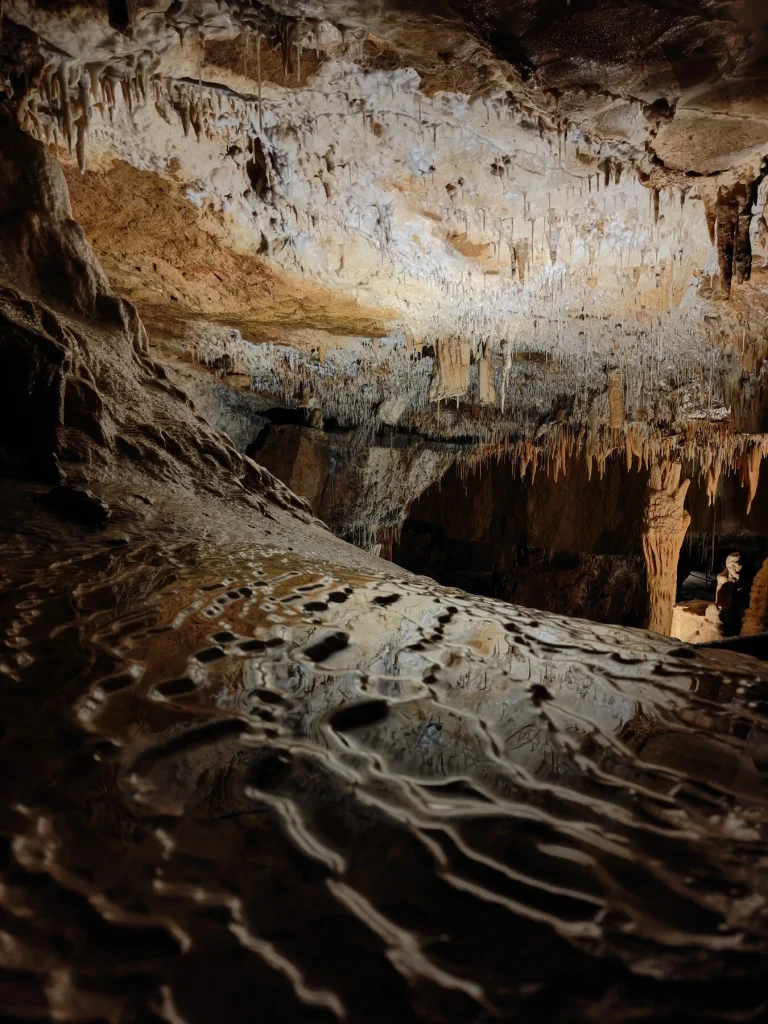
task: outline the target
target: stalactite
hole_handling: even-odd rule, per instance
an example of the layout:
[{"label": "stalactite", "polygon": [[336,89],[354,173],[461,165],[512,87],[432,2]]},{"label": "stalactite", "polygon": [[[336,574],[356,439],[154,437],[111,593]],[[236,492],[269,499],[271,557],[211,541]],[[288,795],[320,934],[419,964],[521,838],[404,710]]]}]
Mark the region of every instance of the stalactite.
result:
[{"label": "stalactite", "polygon": [[739,213],[737,198],[727,189],[723,188],[718,191],[716,210],[716,232],[715,236],[722,293],[730,294],[732,279]]},{"label": "stalactite", "polygon": [[67,141],[69,152],[71,155],[73,142],[74,128],[74,124],[72,106],[69,84],[69,75],[67,65],[61,64],[56,72],[55,79],[58,87],[60,108],[62,113],[63,127],[65,137]]},{"label": "stalactite", "polygon": [[185,137],[188,136],[191,122],[190,115],[190,99],[185,89],[180,89],[177,94],[177,100],[176,107],[180,116]]},{"label": "stalactite", "polygon": [[469,389],[470,379],[470,347],[468,343],[452,338],[438,342],[436,360],[429,393],[430,401],[437,401],[466,394]]},{"label": "stalactite", "polygon": [[624,390],[621,375],[617,370],[609,374],[608,383],[609,417],[609,427],[613,430],[623,430],[625,424],[626,414],[624,398]]},{"label": "stalactite", "polygon": [[295,19],[282,17],[277,22],[277,29],[282,55],[284,80],[287,81],[293,69],[293,49],[297,44],[299,33],[299,24]]},{"label": "stalactite", "polygon": [[261,33],[257,33],[256,42],[257,77],[258,99],[258,106],[259,128],[261,135],[264,131],[263,124],[263,110],[262,79],[261,49],[262,37]]},{"label": "stalactite", "polygon": [[747,487],[748,491],[747,498],[746,515],[749,516],[758,487],[762,453],[758,446],[754,446],[747,452],[742,452],[739,462],[740,483],[742,487]]},{"label": "stalactite", "polygon": [[519,279],[521,284],[525,283],[528,262],[529,244],[527,239],[520,239],[515,246],[516,260],[516,265]]},{"label": "stalactite", "polygon": [[86,169],[86,122],[83,114],[76,120],[76,152],[79,170],[81,174],[84,174]]},{"label": "stalactite", "polygon": [[300,24],[296,31],[297,66],[297,84],[301,84],[301,69],[302,47],[302,31],[303,23]]},{"label": "stalactite", "polygon": [[752,257],[750,233],[752,214],[752,201],[756,196],[752,196],[751,191],[745,183],[739,183],[734,189],[734,196],[738,205],[738,215],[735,230],[734,277],[735,283],[740,284],[751,279]]},{"label": "stalactite", "polygon": [[479,380],[479,400],[482,405],[495,405],[496,397],[494,382],[493,364],[491,358],[484,355],[480,361],[478,370]]},{"label": "stalactite", "polygon": [[691,520],[690,515],[685,511],[684,504],[690,481],[681,479],[681,463],[662,462],[652,465],[643,520],[643,549],[646,562],[649,605],[648,629],[670,636],[677,585],[677,568],[680,549]]},{"label": "stalactite", "polygon": [[599,453],[599,415],[597,403],[593,400],[589,412],[589,417],[587,439],[587,443],[585,449],[586,462],[588,479],[591,480],[592,475],[593,461]]},{"label": "stalactite", "polygon": [[709,505],[713,506],[716,498],[723,466],[723,459],[722,452],[719,448],[715,453],[709,452],[709,463],[706,470],[705,479],[705,486]]},{"label": "stalactite", "polygon": [[[720,472],[732,471],[749,447],[751,460],[763,454],[764,442],[730,441],[727,429],[714,422],[697,428],[686,441],[663,441],[650,423],[625,423],[636,415],[685,431],[685,416],[725,417],[722,408],[733,404],[721,383],[728,360],[726,332],[711,329],[714,344],[722,346],[696,384],[691,367],[700,357],[692,352],[690,314],[671,312],[662,329],[646,310],[635,316],[633,334],[618,316],[602,324],[596,319],[592,287],[604,284],[604,260],[626,259],[624,239],[618,241],[610,207],[616,205],[615,194],[587,200],[584,187],[620,181],[621,162],[603,148],[595,175],[594,149],[581,187],[588,209],[604,212],[588,232],[573,224],[579,219],[552,193],[543,209],[541,189],[531,203],[522,176],[523,235],[531,234],[515,243],[515,220],[520,231],[519,206],[515,219],[471,206],[471,191],[451,182],[457,197],[450,217],[463,220],[464,233],[472,232],[472,210],[483,215],[483,227],[499,237],[499,257],[508,238],[510,275],[444,270],[397,266],[398,279],[423,282],[438,295],[438,308],[430,321],[418,323],[419,332],[438,354],[431,390],[442,395],[439,339],[451,336],[478,356],[476,386],[459,358],[458,384],[449,386],[450,398],[469,393],[471,387],[486,396],[477,403],[461,403],[465,426],[474,416],[481,439],[489,438],[499,451],[507,435],[522,438],[545,420],[545,410],[566,379],[577,397],[568,414],[572,438],[589,418],[590,426],[576,446],[580,458],[582,443],[590,473],[595,462],[602,473],[608,459],[619,453],[630,467],[635,457],[646,465],[654,459],[689,452],[711,479],[719,473],[712,451],[720,445],[722,457]],[[304,42],[298,19],[283,19],[268,8],[256,7],[239,12],[243,33],[256,33],[258,98],[238,95],[223,87],[205,83],[199,66],[196,84],[158,75],[159,64],[149,51],[136,50],[105,63],[76,66],[71,58],[51,58],[39,79],[39,105],[32,99],[26,109],[29,124],[39,138],[67,138],[66,95],[76,133],[78,163],[84,169],[86,144],[99,127],[90,125],[94,107],[110,120],[121,95],[130,114],[152,94],[162,116],[201,136],[225,135],[227,147],[253,154],[250,140],[265,127],[260,46],[284,43],[283,58]],[[294,236],[320,224],[326,215],[346,227],[337,199],[347,203],[353,188],[366,192],[365,164],[353,184],[352,159],[340,165],[350,174],[349,191],[335,179],[332,167],[313,176],[309,206],[297,192],[310,175],[294,174],[292,139],[298,137],[298,158],[303,173],[324,151],[314,152],[308,140],[314,135],[327,147],[321,132],[298,121],[284,137],[287,122],[282,100],[267,101],[268,127],[277,126],[273,144],[263,143],[269,174],[274,173],[274,223],[266,226],[266,199],[245,182],[246,201],[269,243],[284,234],[285,254],[292,253],[297,269],[310,274]],[[643,183],[648,189],[648,217],[641,217],[642,229],[629,242],[629,267],[617,277],[628,290],[648,276],[654,248],[662,276],[661,292],[684,277],[674,251],[664,269],[670,247],[684,244],[669,228],[679,213],[676,203],[667,203],[660,218],[660,195],[646,174]],[[382,262],[397,257],[391,241],[393,219],[381,205],[348,204],[363,239],[375,238]],[[547,472],[563,472],[573,450],[560,448],[563,425],[546,423],[549,435],[535,438],[536,459]],[[359,142],[363,121],[370,145],[370,114],[378,100],[372,72],[355,81],[354,117],[347,121]],[[431,101],[431,115],[422,114],[422,94],[409,100],[420,119],[455,133],[456,121],[441,116],[441,101]],[[759,372],[759,338],[754,331],[743,335],[741,347],[743,365]],[[516,157],[494,155],[499,187],[506,198]],[[592,429],[593,396],[600,391],[604,366],[621,368],[611,372],[607,394],[599,394],[599,423]],[[742,237],[748,223],[746,193],[739,200],[734,238]],[[425,361],[421,395],[413,399],[420,416],[428,402],[430,364]],[[348,116],[329,97],[316,119]],[[339,406],[359,411],[364,420],[372,414],[347,395],[338,395]],[[537,256],[549,250],[549,261],[534,258],[538,209],[543,224]],[[313,205],[322,193],[332,213],[319,212]],[[495,423],[491,414],[498,398],[505,423]],[[527,451],[519,450],[520,466],[532,464]],[[231,156],[245,176],[246,157]],[[115,118],[116,132],[126,130],[122,113]],[[187,28],[202,37],[205,26],[196,23]],[[567,273],[562,267],[566,240],[569,245]],[[583,274],[585,250],[590,254],[589,274]],[[434,166],[423,174],[427,192],[430,172],[434,177]],[[713,227],[717,222],[717,202],[713,205],[704,204],[714,212]],[[581,326],[572,313],[581,304]],[[734,242],[734,269],[740,243]],[[534,413],[522,410],[529,401]],[[494,370],[501,372],[494,387]],[[488,110],[497,108],[486,98]],[[696,190],[707,191],[705,181]],[[576,195],[579,187],[565,190]]]},{"label": "stalactite", "polygon": [[84,174],[86,167],[86,139],[88,128],[92,115],[92,109],[90,91],[90,77],[84,69],[80,76],[78,86],[78,104],[80,108],[80,114],[76,122],[76,151],[80,172]]},{"label": "stalactite", "polygon": [[716,205],[709,193],[703,190],[702,196],[705,212],[705,218],[709,236],[710,244],[714,246],[716,243],[716,230],[717,216]]},{"label": "stalactite", "polygon": [[613,171],[613,160],[610,156],[603,160],[597,165],[602,172],[604,177],[604,186],[607,188],[610,184]]}]

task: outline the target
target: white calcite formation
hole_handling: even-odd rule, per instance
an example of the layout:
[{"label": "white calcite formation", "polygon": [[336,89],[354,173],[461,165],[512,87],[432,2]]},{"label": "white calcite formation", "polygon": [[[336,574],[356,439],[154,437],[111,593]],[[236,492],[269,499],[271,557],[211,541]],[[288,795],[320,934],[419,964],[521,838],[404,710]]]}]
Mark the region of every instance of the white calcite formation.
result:
[{"label": "white calcite formation", "polygon": [[[297,290],[314,288],[380,318],[379,338],[331,324],[309,333],[279,310],[268,344],[255,327],[263,293],[239,319],[186,307],[198,268],[172,267],[190,285],[181,301],[157,286],[158,301],[177,302],[182,348],[206,366],[233,366],[241,387],[303,411],[310,427],[397,428],[429,439],[470,441],[470,459],[508,454],[523,474],[543,469],[556,477],[577,457],[602,474],[606,459],[620,452],[629,468],[685,464],[685,475],[702,474],[712,504],[725,474],[738,473],[752,504],[768,437],[756,431],[768,342],[766,301],[768,121],[746,78],[730,98],[665,78],[616,82],[603,65],[595,64],[596,85],[575,73],[555,85],[551,68],[525,74],[477,41],[467,24],[435,19],[432,45],[430,22],[378,8],[366,13],[352,0],[315,6],[182,0],[128,12],[7,0],[5,19],[25,34],[25,71],[9,70],[5,93],[23,130],[51,147],[71,173],[91,171],[107,180],[118,162],[183,192],[186,225],[217,222],[213,252],[244,254]],[[649,569],[663,591],[654,627],[669,633],[679,539],[676,525],[673,548],[654,569],[653,529],[647,534]],[[355,522],[370,542],[381,522],[368,505]],[[455,70],[455,78],[434,76],[435,61]],[[155,316],[150,340],[168,342]],[[214,258],[206,272],[228,285]],[[699,52],[681,37],[681,53]]]},{"label": "white calcite formation", "polygon": [[[573,418],[586,422],[591,404],[613,381],[630,422],[669,417],[665,404],[671,394],[681,418],[723,419],[731,410],[728,383],[741,374],[748,322],[732,344],[734,324],[703,295],[745,275],[737,244],[740,231],[756,254],[762,251],[761,216],[764,188],[702,179],[669,176],[667,187],[650,187],[646,145],[655,117],[643,100],[583,97],[581,112],[508,76],[472,95],[443,91],[426,94],[414,69],[368,70],[361,63],[361,32],[341,30],[329,21],[296,18],[259,5],[176,2],[165,13],[150,8],[137,15],[129,37],[109,28],[104,18],[59,14],[15,0],[6,12],[39,35],[43,67],[17,106],[22,127],[87,166],[102,168],[115,159],[183,180],[190,204],[222,213],[234,246],[257,253],[288,271],[390,313],[389,345],[437,352],[428,400],[459,399],[504,410],[521,401],[527,408],[518,429],[530,428],[545,407],[557,406],[558,379],[567,379]],[[242,68],[229,71],[206,61],[206,44],[235,39],[242,48]],[[283,52],[284,85],[263,79],[261,54],[275,46]],[[516,362],[532,352],[548,369],[519,385]],[[319,69],[300,86],[302,54],[320,58]],[[743,158],[759,178],[760,146]]]}]

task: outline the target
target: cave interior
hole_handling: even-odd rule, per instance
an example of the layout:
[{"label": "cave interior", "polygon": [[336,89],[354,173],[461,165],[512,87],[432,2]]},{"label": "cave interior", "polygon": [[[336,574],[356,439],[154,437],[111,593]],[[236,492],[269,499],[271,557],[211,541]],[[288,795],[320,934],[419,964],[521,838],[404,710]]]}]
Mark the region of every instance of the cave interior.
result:
[{"label": "cave interior", "polygon": [[0,0],[0,778],[0,1022],[237,1024],[262,1011],[268,1021],[382,1023],[768,1021],[768,471],[760,471],[768,450],[768,7],[759,0]]}]

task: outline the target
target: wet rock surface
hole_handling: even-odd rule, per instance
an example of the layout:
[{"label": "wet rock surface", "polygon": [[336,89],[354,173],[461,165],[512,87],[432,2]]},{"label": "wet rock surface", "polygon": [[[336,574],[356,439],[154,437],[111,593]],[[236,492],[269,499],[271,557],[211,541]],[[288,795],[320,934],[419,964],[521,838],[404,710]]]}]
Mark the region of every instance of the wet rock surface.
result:
[{"label": "wet rock surface", "polygon": [[14,1019],[250,1020],[257,1004],[274,1020],[638,1020],[760,1019],[766,958],[766,684],[761,663],[726,652],[700,652],[644,633],[559,618],[382,572],[349,572],[291,554],[202,544],[190,526],[88,533],[29,515],[8,520],[3,532],[1,762],[7,786],[2,804],[3,1011]]}]

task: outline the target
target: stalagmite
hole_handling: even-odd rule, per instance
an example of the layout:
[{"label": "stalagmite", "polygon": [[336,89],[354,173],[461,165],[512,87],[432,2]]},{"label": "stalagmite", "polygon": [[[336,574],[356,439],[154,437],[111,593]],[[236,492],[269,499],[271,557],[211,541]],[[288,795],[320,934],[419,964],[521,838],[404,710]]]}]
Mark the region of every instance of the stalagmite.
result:
[{"label": "stalagmite", "polygon": [[722,639],[726,634],[724,624],[728,622],[737,590],[741,571],[740,557],[738,553],[733,553],[727,556],[724,568],[717,576],[717,588],[714,602],[696,599],[675,605],[672,624],[672,636],[685,642],[694,644],[709,643]]},{"label": "stalagmite", "polygon": [[680,549],[691,520],[684,507],[690,480],[681,480],[681,463],[662,462],[652,465],[643,520],[643,550],[646,562],[649,606],[648,629],[666,635],[671,635],[672,619],[677,587],[677,568]]},{"label": "stalagmite", "polygon": [[692,601],[674,605],[670,636],[690,644],[710,643],[722,639],[724,635],[720,612],[716,604],[703,601]]}]

